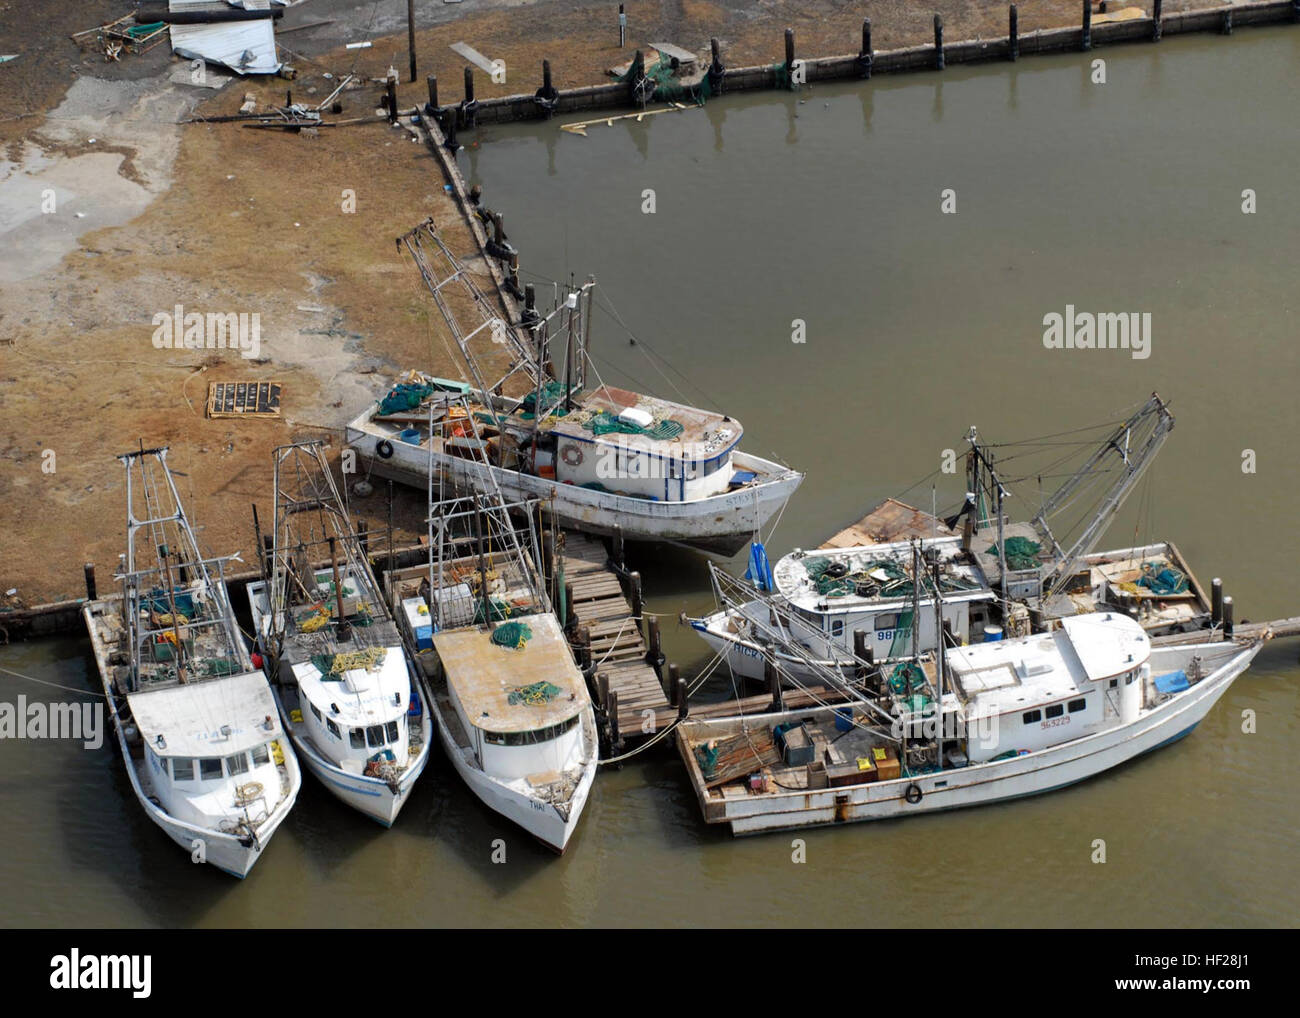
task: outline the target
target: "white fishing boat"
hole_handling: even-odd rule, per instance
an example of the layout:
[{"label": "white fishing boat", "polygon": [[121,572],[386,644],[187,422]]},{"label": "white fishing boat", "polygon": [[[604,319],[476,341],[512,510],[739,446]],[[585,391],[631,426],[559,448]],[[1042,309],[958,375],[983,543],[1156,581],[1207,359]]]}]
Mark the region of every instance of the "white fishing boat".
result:
[{"label": "white fishing boat", "polygon": [[[347,426],[345,437],[369,472],[422,488],[429,469],[441,470],[460,489],[517,500],[548,500],[561,526],[608,536],[619,528],[626,539],[671,542],[729,556],[742,548],[786,503],[804,478],[799,472],[740,450],[743,428],[735,418],[603,384],[589,384],[588,325],[594,294],[594,281],[575,288],[545,318],[537,312],[531,288],[522,324],[505,323],[427,223],[403,237],[456,341],[472,382],[460,382],[411,371]],[[436,419],[447,412],[449,393],[464,398],[480,422],[481,457],[465,434],[428,428],[431,408]],[[442,289],[452,283],[464,289],[461,306],[474,307],[473,321],[463,326]],[[492,382],[485,367],[504,355],[511,361],[507,370]]]},{"label": "white fishing boat", "polygon": [[[282,721],[306,767],[340,800],[387,827],[392,825],[427,763],[433,733],[426,688],[410,661],[319,443],[311,440],[275,450],[276,532],[267,568],[272,579],[247,585],[256,638]],[[326,550],[329,564],[317,569],[311,561]]]},{"label": "white fishing boat", "polygon": [[[766,599],[732,605],[688,622],[739,678],[763,679],[769,657],[781,673],[802,668],[797,658],[809,654],[821,667],[853,672],[859,657],[875,663],[912,657],[938,648],[940,630],[929,598],[918,595],[912,578],[921,564],[911,545],[939,554],[944,625],[956,643],[1027,634],[1063,617],[1110,608],[1132,616],[1152,635],[1203,628],[1214,622],[1200,587],[1174,547],[1168,542],[1102,552],[1092,551],[1105,526],[1158,451],[1174,422],[1165,405],[1155,394],[1134,413],[1106,432],[1091,454],[1042,505],[1030,523],[1007,523],[1002,509],[1011,492],[994,468],[994,452],[969,433],[968,493],[959,512],[948,521],[891,499],[813,552],[797,549],[769,567],[762,545],[753,546],[749,572],[760,591],[772,593],[810,626],[796,656],[779,648],[793,636],[773,614]],[[1079,493],[1100,485],[1102,493],[1080,509]],[[1060,519],[1064,510],[1075,510],[1072,518]]]},{"label": "white fishing boat", "polygon": [[[575,832],[595,778],[599,749],[594,711],[584,678],[577,666],[535,564],[539,559],[535,502],[509,503],[499,495],[455,497],[430,482],[429,565],[388,573],[389,597],[420,669],[428,679],[431,705],[446,754],[466,784],[485,805],[511,820],[557,852],[563,852]],[[521,528],[511,517],[511,512],[526,521]]]},{"label": "white fishing boat", "polygon": [[1094,776],[1188,735],[1259,652],[1262,642],[1216,641],[1155,649],[1138,623],[1117,613],[1068,617],[1049,633],[949,650],[923,668],[905,664],[879,678],[878,695],[856,698],[846,705],[715,720],[686,721],[679,729],[679,746],[707,822],[728,824],[736,834],[897,817],[991,803],[1058,789]]},{"label": "white fishing boat", "polygon": [[294,804],[301,782],[298,763],[279,723],[266,678],[254,668],[229,605],[224,569],[229,558],[203,558],[166,462],[166,448],[141,450],[119,457],[127,468],[127,548],[119,578],[124,586],[120,597],[86,603],[83,611],[118,742],[133,791],[147,815],[196,862],[205,862],[240,878],[247,875]]}]

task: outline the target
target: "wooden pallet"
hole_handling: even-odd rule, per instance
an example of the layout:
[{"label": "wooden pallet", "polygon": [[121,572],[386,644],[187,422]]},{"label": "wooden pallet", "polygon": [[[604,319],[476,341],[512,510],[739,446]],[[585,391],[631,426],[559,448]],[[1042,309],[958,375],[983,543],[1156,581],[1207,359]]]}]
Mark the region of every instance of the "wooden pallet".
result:
[{"label": "wooden pallet", "polygon": [[258,417],[279,418],[281,414],[282,382],[210,382],[207,405],[208,418]]}]

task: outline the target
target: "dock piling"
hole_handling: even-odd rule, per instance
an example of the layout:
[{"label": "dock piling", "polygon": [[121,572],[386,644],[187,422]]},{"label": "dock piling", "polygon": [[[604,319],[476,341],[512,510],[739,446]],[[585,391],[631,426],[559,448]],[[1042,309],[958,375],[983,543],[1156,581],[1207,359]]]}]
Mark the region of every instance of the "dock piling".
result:
[{"label": "dock piling", "polygon": [[1232,9],[1229,7],[1222,12],[1221,19],[1221,34],[1226,35],[1231,35],[1233,30],[1232,21]]},{"label": "dock piling", "polygon": [[678,715],[679,719],[684,719],[688,716],[689,710],[689,696],[685,680],[678,677],[675,687],[675,702],[678,709]]},{"label": "dock piling", "polygon": [[1092,10],[1091,6],[1092,0],[1082,0],[1082,23],[1081,50],[1085,52],[1090,51],[1092,47],[1091,36],[1091,22]]},{"label": "dock piling", "polygon": [[605,672],[599,672],[597,678],[597,687],[598,705],[604,710],[608,711],[609,695],[610,695],[609,684],[609,675]]},{"label": "dock piling", "polygon": [[1222,621],[1223,615],[1223,584],[1221,578],[1216,577],[1211,580],[1211,620],[1212,624],[1217,625]]},{"label": "dock piling", "polygon": [[471,128],[475,126],[475,117],[478,105],[475,99],[475,89],[473,67],[467,65],[464,69],[464,97],[460,108],[463,128]]},{"label": "dock piling", "polygon": [[668,665],[667,676],[665,682],[665,694],[669,702],[670,706],[677,706],[678,684],[680,680],[679,669],[675,663]]},{"label": "dock piling", "polygon": [[657,617],[651,617],[647,623],[647,638],[648,646],[645,659],[646,663],[657,669],[663,664],[663,656],[661,652],[661,637],[659,621]]},{"label": "dock piling", "polygon": [[619,753],[622,743],[618,717],[618,691],[610,690],[608,694],[607,721],[612,752]]},{"label": "dock piling", "polygon": [[408,39],[409,59],[410,81],[415,82],[417,74],[416,49],[416,40],[414,23],[415,19],[414,10],[414,0],[407,0],[408,28]]},{"label": "dock piling", "polygon": [[1016,4],[1012,3],[1009,7],[1009,46],[1008,53],[1009,59],[1013,62],[1017,60],[1019,55],[1018,32],[1018,12]]},{"label": "dock piling", "polygon": [[711,61],[707,72],[710,89],[713,95],[721,95],[723,88],[725,67],[722,60],[720,44],[717,38],[710,38]]},{"label": "dock piling", "polygon": [[1234,625],[1233,612],[1233,600],[1231,596],[1227,596],[1223,598],[1222,609],[1222,618],[1224,634],[1225,638],[1232,638]]},{"label": "dock piling", "polygon": [[943,22],[942,15],[936,13],[934,16],[934,27],[935,69],[942,71],[945,67],[945,60],[943,36]]},{"label": "dock piling", "polygon": [[632,610],[632,617],[639,632],[641,629],[641,621],[643,613],[642,578],[639,571],[634,571],[629,574],[630,597]]},{"label": "dock piling", "polygon": [[[1152,42],[1159,42],[1162,35],[1162,12],[1163,0],[1153,0],[1152,27]],[[1300,4],[1300,0],[1296,1]]]},{"label": "dock piling", "polygon": [[624,546],[624,540],[621,525],[615,524],[612,537],[613,551],[613,561],[615,566],[620,570],[625,569]]},{"label": "dock piling", "polygon": [[396,81],[390,77],[386,83],[386,102],[389,124],[396,124],[398,117],[397,112]]},{"label": "dock piling", "polygon": [[870,79],[872,70],[873,56],[871,30],[871,23],[869,18],[864,18],[862,23],[860,51],[857,59],[859,70],[859,77],[864,80]]},{"label": "dock piling", "polygon": [[764,667],[765,676],[771,695],[770,713],[778,713],[784,710],[784,700],[780,674],[771,660],[765,660]]},{"label": "dock piling", "polygon": [[592,666],[591,638],[590,629],[585,625],[577,627],[576,640],[578,647],[578,654],[580,667],[584,674],[588,674]]},{"label": "dock piling", "polygon": [[438,94],[438,86],[436,74],[430,74],[426,76],[426,83],[428,91],[428,103],[426,107],[426,114],[433,115],[439,109]]},{"label": "dock piling", "polygon": [[785,65],[788,72],[790,70],[795,59],[795,37],[793,28],[787,27],[784,31],[784,45]]},{"label": "dock piling", "polygon": [[86,590],[87,600],[92,601],[97,600],[97,587],[95,575],[95,567],[92,561],[84,563],[84,577]]}]

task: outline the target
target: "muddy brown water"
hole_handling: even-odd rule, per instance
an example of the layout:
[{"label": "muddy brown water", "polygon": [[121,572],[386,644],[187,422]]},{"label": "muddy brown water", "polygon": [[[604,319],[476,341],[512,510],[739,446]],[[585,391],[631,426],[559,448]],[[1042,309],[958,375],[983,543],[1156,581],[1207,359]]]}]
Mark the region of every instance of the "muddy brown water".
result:
[{"label": "muddy brown water", "polygon": [[[1300,31],[1279,28],[1051,58],[777,94],[735,96],[699,109],[565,135],[553,124],[488,128],[461,157],[538,281],[592,272],[638,346],[608,314],[594,321],[593,346],[607,380],[723,406],[745,424],[747,447],[806,469],[808,477],[768,542],[773,555],[811,544],[932,471],[972,424],[992,440],[1022,439],[1106,420],[1155,389],[1171,400],[1178,422],[1143,491],[1117,518],[1102,546],[1160,537],[1177,542],[1203,581],[1222,575],[1241,619],[1299,615],[1295,392],[1299,216],[1294,169],[1300,147],[1289,86],[1300,66]],[[935,925],[1294,925],[1300,900],[1296,881],[1297,642],[1269,645],[1189,739],[1071,789],[1014,803],[908,820],[802,832],[808,861],[794,864],[790,834],[738,840],[703,823],[676,756],[667,750],[601,775],[568,855],[556,860],[480,806],[441,757],[432,763],[394,829],[384,832],[336,803],[308,776],[296,810],[245,883],[193,865],[141,815],[114,752],[61,742],[0,741],[0,786],[9,817],[0,864],[6,925]],[[690,672],[708,657],[672,616],[710,604],[703,563],[685,552],[634,549],[654,610],[666,613],[666,653]],[[1152,314],[1151,352],[1045,349],[1043,316],[1075,309]],[[4,648],[0,667],[79,689],[93,688],[88,646],[76,639]],[[4,698],[60,699],[65,694],[2,675]],[[1106,60],[1107,83],[1092,84],[1090,57]],[[956,215],[939,212],[944,188],[956,191]],[[1244,189],[1255,191],[1259,212],[1242,214]],[[1107,863],[1091,862],[1095,838],[1106,841]],[[792,320],[806,322],[806,343],[791,342]],[[505,839],[507,862],[492,863],[493,840]],[[642,213],[644,190],[654,189],[657,212]],[[1242,472],[1244,450],[1255,451],[1256,472]],[[1242,732],[1245,711],[1255,712],[1257,732]],[[910,495],[928,505],[928,484]]]}]

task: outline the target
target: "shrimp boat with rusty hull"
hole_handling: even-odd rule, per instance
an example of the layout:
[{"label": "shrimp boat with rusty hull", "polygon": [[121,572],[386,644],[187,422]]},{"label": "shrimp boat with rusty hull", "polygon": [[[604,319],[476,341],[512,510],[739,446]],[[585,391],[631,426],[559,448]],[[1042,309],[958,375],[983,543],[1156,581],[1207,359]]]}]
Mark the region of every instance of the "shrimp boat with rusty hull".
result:
[{"label": "shrimp boat with rusty hull", "polygon": [[[1155,646],[1137,621],[1116,611],[1064,617],[1049,632],[961,647],[940,647],[934,656],[882,666],[860,660],[853,681],[806,655],[799,673],[820,677],[822,691],[834,687],[844,698],[837,706],[816,695],[822,706],[714,720],[687,720],[678,728],[678,746],[707,823],[725,823],[737,834],[895,817],[990,803],[1054,790],[1094,776],[1188,735],[1254,659],[1264,642],[1216,638],[1180,646]],[[757,600],[764,595],[730,583],[734,598]],[[797,631],[807,623],[787,612],[782,622]]]},{"label": "shrimp boat with rusty hull", "polygon": [[234,618],[225,583],[225,564],[235,557],[203,558],[166,461],[167,448],[143,449],[120,457],[127,470],[127,551],[123,557],[121,597],[87,602],[82,609],[131,787],[147,816],[191,856],[238,877],[247,875],[295,803],[301,780],[298,761],[282,730],[266,678],[254,668]]},{"label": "shrimp boat with rusty hull", "polygon": [[[459,489],[519,500],[548,500],[561,526],[607,536],[620,530],[627,539],[670,542],[728,556],[740,550],[786,503],[804,478],[798,471],[739,450],[744,428],[733,417],[589,381],[588,341],[595,282],[572,288],[545,318],[537,311],[531,286],[521,324],[503,322],[500,310],[483,295],[428,222],[402,237],[456,340],[471,381],[459,382],[412,371],[347,426],[346,439],[373,473],[421,488],[429,468],[445,473]],[[464,431],[432,434],[427,424],[431,408],[436,420],[447,412],[448,394],[467,399],[470,411],[480,420],[474,448]],[[463,291],[460,306],[473,306],[472,321],[463,327],[444,289],[454,283]],[[511,362],[504,374],[492,381],[486,363],[504,352]],[[474,348],[490,341],[491,357]]]},{"label": "shrimp boat with rusty hull", "polygon": [[[426,765],[433,735],[426,687],[411,663],[319,441],[305,441],[275,449],[275,531],[269,565],[270,579],[249,584],[247,590],[257,641],[282,720],[307,768],[339,799],[386,827],[392,826]],[[320,569],[311,562],[324,551],[330,560]]]},{"label": "shrimp boat with rusty hull", "polygon": [[[594,781],[599,750],[594,711],[584,678],[576,665],[542,577],[538,573],[537,502],[508,502],[500,493],[452,495],[445,480],[436,486],[429,471],[429,564],[388,573],[388,594],[417,666],[427,678],[444,750],[464,782],[485,805],[517,824],[553,850],[562,854],[575,833]],[[476,422],[469,417],[471,435]]]}]

